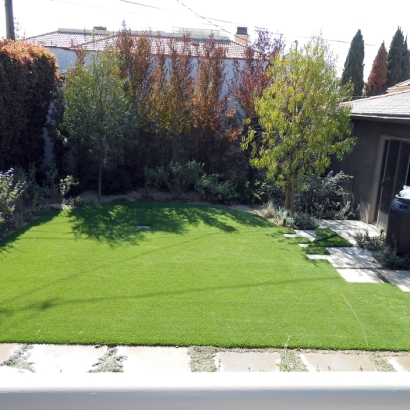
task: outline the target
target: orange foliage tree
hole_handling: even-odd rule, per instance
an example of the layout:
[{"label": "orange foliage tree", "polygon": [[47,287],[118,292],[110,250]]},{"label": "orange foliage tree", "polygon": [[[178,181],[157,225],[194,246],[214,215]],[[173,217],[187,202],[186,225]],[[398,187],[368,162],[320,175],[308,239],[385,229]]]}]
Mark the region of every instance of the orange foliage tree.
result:
[{"label": "orange foliage tree", "polygon": [[387,73],[388,75],[387,60],[388,54],[383,41],[380,47],[373,63],[372,68],[366,84],[365,82],[365,92],[368,97],[373,96],[380,95],[385,93],[387,88]]}]

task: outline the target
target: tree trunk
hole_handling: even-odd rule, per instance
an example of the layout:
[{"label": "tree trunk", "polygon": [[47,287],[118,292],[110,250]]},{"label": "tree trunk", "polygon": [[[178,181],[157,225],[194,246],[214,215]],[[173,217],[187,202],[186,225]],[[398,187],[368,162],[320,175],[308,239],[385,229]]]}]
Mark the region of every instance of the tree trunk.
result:
[{"label": "tree trunk", "polygon": [[285,209],[287,210],[291,210],[291,206],[292,202],[291,197],[292,188],[290,179],[288,179],[286,183],[286,187],[285,202]]},{"label": "tree trunk", "polygon": [[293,179],[292,183],[291,194],[291,214],[294,215],[295,211],[295,195],[296,187],[296,183]]},{"label": "tree trunk", "polygon": [[98,202],[101,203],[101,194],[102,188],[101,190],[102,182],[102,160],[103,159],[99,158],[99,166],[98,183]]},{"label": "tree trunk", "polygon": [[295,211],[295,205],[296,187],[296,170],[294,170],[293,169],[292,174],[290,181],[291,189],[291,195],[290,193],[291,199],[291,207],[290,205],[291,214],[294,215]]}]

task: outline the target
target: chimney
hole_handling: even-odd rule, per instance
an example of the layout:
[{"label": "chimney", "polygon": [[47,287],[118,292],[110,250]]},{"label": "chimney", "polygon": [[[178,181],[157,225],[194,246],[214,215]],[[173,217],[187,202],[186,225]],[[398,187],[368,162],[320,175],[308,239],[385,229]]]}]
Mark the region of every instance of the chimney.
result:
[{"label": "chimney", "polygon": [[248,45],[248,37],[247,27],[237,27],[237,31],[233,40],[240,44],[246,46]]}]

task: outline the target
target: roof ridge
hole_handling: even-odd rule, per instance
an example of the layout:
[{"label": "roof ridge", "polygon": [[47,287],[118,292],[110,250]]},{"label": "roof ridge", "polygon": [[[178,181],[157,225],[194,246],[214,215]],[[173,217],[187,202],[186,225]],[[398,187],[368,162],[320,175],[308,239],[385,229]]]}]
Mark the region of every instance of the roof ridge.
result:
[{"label": "roof ridge", "polygon": [[353,101],[345,102],[348,104],[358,103],[362,102],[366,102],[372,100],[383,98],[385,98],[401,94],[409,93],[410,92],[410,88],[409,90],[404,90],[393,93],[388,93],[380,95],[363,98],[358,99]]}]

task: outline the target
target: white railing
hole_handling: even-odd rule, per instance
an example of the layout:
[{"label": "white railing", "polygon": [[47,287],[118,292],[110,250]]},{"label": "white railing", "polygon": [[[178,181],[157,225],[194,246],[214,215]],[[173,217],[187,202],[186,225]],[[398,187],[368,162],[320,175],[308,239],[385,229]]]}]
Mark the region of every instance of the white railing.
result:
[{"label": "white railing", "polygon": [[0,381],[0,410],[7,410],[141,410],[183,410],[187,409],[204,410],[230,409],[237,410],[266,410],[309,409],[316,410],[363,409],[382,410],[410,409],[410,373],[364,373],[234,373],[192,374],[164,373],[135,375],[123,374],[90,374],[72,377],[60,375],[49,377],[28,374],[14,375]]}]

